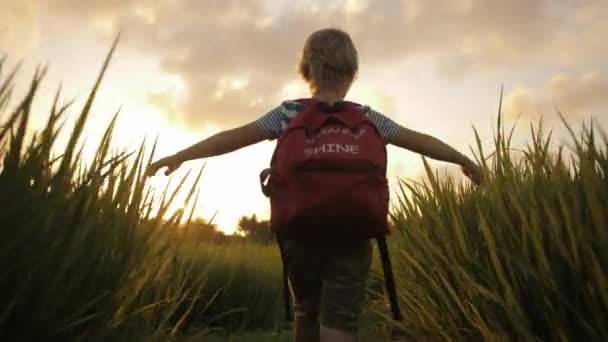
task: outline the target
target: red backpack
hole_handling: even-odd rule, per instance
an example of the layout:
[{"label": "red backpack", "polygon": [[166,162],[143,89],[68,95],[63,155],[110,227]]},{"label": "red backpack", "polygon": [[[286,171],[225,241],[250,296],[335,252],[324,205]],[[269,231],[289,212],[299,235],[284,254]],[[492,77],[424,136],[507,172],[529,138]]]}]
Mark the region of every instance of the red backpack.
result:
[{"label": "red backpack", "polygon": [[271,199],[271,230],[284,239],[323,241],[334,240],[358,240],[384,236],[388,231],[388,220],[389,194],[386,173],[387,157],[385,143],[377,128],[366,116],[360,105],[349,102],[339,102],[332,106],[312,99],[300,99],[305,109],[294,117],[278,141],[271,163],[271,168],[264,176],[269,175],[269,181],[262,189]]},{"label": "red backpack", "polygon": [[385,142],[375,125],[367,118],[360,105],[349,102],[339,102],[332,106],[314,99],[301,99],[297,101],[306,107],[294,117],[279,139],[271,161],[271,167],[259,173],[263,193],[270,198],[271,208],[270,228],[277,236],[283,267],[283,291],[286,317],[291,322],[290,296],[288,280],[288,264],[282,243],[286,239],[305,240],[319,242],[358,240],[376,238],[385,278],[385,284],[394,320],[401,320],[402,316],[399,308],[390,259],[385,238],[388,233],[389,188],[386,177],[387,157]]}]

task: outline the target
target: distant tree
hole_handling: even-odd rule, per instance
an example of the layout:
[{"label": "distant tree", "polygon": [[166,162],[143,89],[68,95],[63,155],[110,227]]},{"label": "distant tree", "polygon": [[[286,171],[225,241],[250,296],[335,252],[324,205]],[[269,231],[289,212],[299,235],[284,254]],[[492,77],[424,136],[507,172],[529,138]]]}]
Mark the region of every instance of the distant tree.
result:
[{"label": "distant tree", "polygon": [[269,224],[269,220],[259,220],[254,213],[251,217],[245,216],[241,217],[238,223],[237,234],[243,235],[248,239],[258,242],[265,243],[271,242],[275,240],[275,235],[270,231]]},{"label": "distant tree", "polygon": [[181,228],[183,233],[194,239],[203,240],[209,242],[224,242],[229,238],[222,231],[218,229],[217,225],[209,223],[209,222],[202,218],[195,218],[187,224],[183,224]]}]

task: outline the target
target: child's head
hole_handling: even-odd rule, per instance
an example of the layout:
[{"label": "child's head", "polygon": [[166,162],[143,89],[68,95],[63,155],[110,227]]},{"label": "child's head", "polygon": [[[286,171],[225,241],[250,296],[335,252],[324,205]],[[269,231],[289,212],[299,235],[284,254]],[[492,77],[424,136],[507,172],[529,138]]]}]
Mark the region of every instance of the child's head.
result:
[{"label": "child's head", "polygon": [[347,33],[338,29],[324,29],[315,32],[307,39],[302,52],[302,57],[299,66],[299,72],[308,84],[313,94],[320,91],[343,92],[345,95],[357,75],[358,69],[358,53],[351,39]]}]

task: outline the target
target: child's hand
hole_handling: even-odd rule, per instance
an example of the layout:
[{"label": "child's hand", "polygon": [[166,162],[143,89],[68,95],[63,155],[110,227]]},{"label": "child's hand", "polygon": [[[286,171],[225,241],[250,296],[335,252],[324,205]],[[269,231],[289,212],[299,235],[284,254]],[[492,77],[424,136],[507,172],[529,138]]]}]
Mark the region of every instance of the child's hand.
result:
[{"label": "child's hand", "polygon": [[480,167],[475,163],[471,161],[461,166],[463,173],[477,185],[481,184],[482,178],[482,171]]},{"label": "child's hand", "polygon": [[163,158],[151,164],[150,165],[147,170],[146,173],[147,176],[154,176],[160,168],[167,167],[165,174],[167,176],[169,175],[181,166],[182,162],[176,155],[174,155],[167,157]]}]

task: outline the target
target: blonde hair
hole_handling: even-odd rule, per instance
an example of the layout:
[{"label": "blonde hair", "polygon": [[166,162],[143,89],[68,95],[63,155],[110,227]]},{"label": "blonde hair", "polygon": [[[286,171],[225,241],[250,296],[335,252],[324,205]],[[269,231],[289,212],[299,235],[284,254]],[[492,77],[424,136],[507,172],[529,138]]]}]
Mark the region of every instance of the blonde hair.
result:
[{"label": "blonde hair", "polygon": [[299,73],[309,85],[312,91],[316,91],[321,88],[326,89],[334,89],[338,87],[345,87],[349,89],[357,74],[358,70],[358,53],[349,35],[340,29],[330,28],[320,30],[311,34],[307,40],[303,48],[301,60],[299,64]]}]

